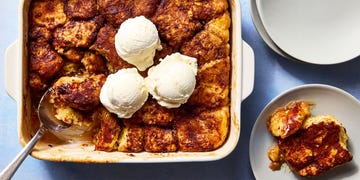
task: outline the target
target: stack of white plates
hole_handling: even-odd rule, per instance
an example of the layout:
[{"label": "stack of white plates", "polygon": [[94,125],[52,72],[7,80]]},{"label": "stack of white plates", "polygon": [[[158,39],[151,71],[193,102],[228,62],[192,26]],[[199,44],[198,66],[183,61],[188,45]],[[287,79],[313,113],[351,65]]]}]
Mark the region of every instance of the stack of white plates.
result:
[{"label": "stack of white plates", "polygon": [[250,4],[253,21],[256,28],[259,33],[269,47],[279,54],[287,58],[299,60],[310,63],[317,64],[336,64],[350,60],[360,55],[360,1],[358,0],[283,0],[250,0]]}]

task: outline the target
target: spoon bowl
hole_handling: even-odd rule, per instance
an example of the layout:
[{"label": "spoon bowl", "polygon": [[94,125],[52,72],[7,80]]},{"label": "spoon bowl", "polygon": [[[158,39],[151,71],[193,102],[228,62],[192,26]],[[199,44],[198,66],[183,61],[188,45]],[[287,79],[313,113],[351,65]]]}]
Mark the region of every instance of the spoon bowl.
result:
[{"label": "spoon bowl", "polygon": [[61,131],[66,129],[70,127],[70,125],[60,120],[55,117],[55,113],[52,102],[51,104],[50,102],[51,92],[55,91],[51,88],[49,88],[44,94],[41,99],[39,104],[37,114],[38,112],[38,117],[42,126],[48,130],[55,131]]},{"label": "spoon bowl", "polygon": [[37,110],[39,121],[40,119],[40,127],[39,129],[33,137],[23,149],[19,153],[13,160],[0,174],[0,179],[3,180],[11,179],[11,178],[33,148],[41,137],[49,130],[55,132],[64,130],[70,127],[70,124],[67,124],[62,121],[58,120],[55,116],[55,112],[54,109],[53,104],[50,103],[50,96],[53,89],[49,88],[44,94],[41,99],[38,106],[38,112]]}]

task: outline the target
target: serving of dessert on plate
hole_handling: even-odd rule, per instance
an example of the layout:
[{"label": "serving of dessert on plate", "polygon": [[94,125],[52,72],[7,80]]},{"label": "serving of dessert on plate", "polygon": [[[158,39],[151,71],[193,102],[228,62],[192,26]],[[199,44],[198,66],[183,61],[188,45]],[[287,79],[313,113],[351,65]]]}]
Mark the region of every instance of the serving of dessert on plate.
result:
[{"label": "serving of dessert on plate", "polygon": [[[170,152],[201,152],[215,150],[223,145],[229,133],[230,119],[230,82],[231,78],[230,41],[230,25],[231,21],[228,2],[224,0],[217,1],[213,0],[200,2],[170,0],[166,1],[154,0],[122,1],[92,0],[88,1],[80,0],[32,0],[29,7],[29,20],[28,41],[29,55],[28,83],[31,95],[31,107],[36,108],[41,93],[51,86],[54,90],[52,96],[57,118],[71,125],[76,134],[67,135],[55,134],[66,143],[70,143],[79,138],[87,141],[86,147],[94,147],[93,150],[110,152],[117,151],[134,153],[143,151],[155,153]],[[31,116],[32,125],[36,127],[37,117]]]},{"label": "serving of dessert on plate", "polygon": [[284,162],[290,167],[290,169],[301,176],[316,176],[345,163],[351,161],[353,156],[347,147],[348,136],[345,129],[340,122],[332,115],[322,115],[312,116],[310,111],[313,104],[306,101],[290,101],[285,107],[281,107],[273,112],[267,122],[269,131],[277,140],[277,144],[270,148],[268,152],[268,156],[271,161],[269,167],[273,170],[279,170]]}]

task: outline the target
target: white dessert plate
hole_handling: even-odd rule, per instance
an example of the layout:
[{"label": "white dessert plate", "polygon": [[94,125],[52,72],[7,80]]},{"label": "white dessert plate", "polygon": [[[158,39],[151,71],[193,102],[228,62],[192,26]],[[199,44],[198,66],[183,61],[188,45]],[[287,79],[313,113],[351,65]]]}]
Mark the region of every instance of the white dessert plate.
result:
[{"label": "white dessert plate", "polygon": [[277,45],[281,49],[294,58],[310,63],[319,64],[336,64],[350,60],[360,55],[360,13],[359,9],[360,5],[360,0],[349,0],[345,2],[340,0],[274,0],[270,1],[266,0],[256,0],[258,11],[263,24],[270,37]]},{"label": "white dessert plate", "polygon": [[349,149],[353,155],[352,161],[342,165],[311,179],[360,179],[359,166],[360,146],[360,102],[350,94],[338,88],[331,86],[319,84],[310,84],[301,86],[288,90],[275,98],[264,108],[258,117],[253,127],[250,138],[249,153],[251,166],[256,179],[275,179],[280,180],[301,179],[301,177],[292,172],[286,164],[283,165],[279,171],[272,171],[269,167],[270,160],[268,159],[267,152],[270,147],[276,143],[276,141],[268,131],[266,122],[271,113],[277,108],[286,105],[289,101],[300,100],[306,100],[314,102],[315,104],[311,111],[313,115],[319,115],[330,114],[335,116],[344,126],[349,137],[348,146]]}]

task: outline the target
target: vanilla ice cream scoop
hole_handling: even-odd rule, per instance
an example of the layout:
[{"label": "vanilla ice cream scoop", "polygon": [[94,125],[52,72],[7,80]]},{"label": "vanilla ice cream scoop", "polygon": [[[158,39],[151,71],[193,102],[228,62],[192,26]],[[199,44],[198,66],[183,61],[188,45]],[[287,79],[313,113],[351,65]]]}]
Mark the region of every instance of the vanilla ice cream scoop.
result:
[{"label": "vanilla ice cream scoop", "polygon": [[149,20],[143,16],[139,16],[137,17],[128,19],[121,24],[119,29],[115,37],[115,47],[120,57],[129,63],[136,66],[140,71],[144,71],[149,67],[153,65],[153,59],[155,55],[156,50],[161,50],[162,48],[157,29],[155,25]]},{"label": "vanilla ice cream scoop", "polygon": [[108,76],[101,90],[100,95],[100,100],[103,105],[107,109],[111,112],[117,114],[119,118],[129,118],[138,110],[143,106],[148,97],[148,92],[146,88],[144,79],[138,72],[136,68],[129,68],[127,69],[122,69],[115,73]]},{"label": "vanilla ice cream scoop", "polygon": [[179,53],[175,53],[165,57],[157,66],[151,67],[148,72],[148,76],[145,80],[146,85],[150,93],[158,102],[162,106],[169,108],[177,108],[182,104],[186,103],[189,98],[193,92],[196,84],[197,64],[196,58],[191,57],[183,55]]}]

